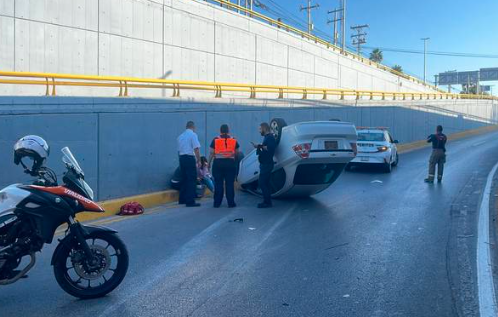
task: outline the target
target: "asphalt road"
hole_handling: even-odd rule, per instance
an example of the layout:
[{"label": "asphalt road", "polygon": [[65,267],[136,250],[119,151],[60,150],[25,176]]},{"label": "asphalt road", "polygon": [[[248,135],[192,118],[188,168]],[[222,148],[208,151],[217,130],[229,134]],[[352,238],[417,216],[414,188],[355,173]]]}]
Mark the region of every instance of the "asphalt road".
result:
[{"label": "asphalt road", "polygon": [[[120,287],[110,295],[102,299],[85,301],[77,300],[64,293],[55,282],[49,262],[54,246],[46,246],[29,278],[12,285],[0,288],[0,316],[93,316],[436,316],[477,316],[476,260],[477,212],[487,175],[498,159],[498,132],[449,143],[445,178],[442,184],[427,185],[423,181],[427,171],[428,148],[400,155],[400,164],[390,175],[376,170],[362,170],[344,173],[328,190],[310,199],[290,201],[277,201],[272,210],[259,210],[254,207],[259,198],[238,192],[236,209],[212,209],[210,200],[204,200],[202,208],[160,207],[145,215],[108,224],[119,231],[129,248],[131,260],[128,276]],[[245,218],[243,223],[231,222],[234,218]]]}]

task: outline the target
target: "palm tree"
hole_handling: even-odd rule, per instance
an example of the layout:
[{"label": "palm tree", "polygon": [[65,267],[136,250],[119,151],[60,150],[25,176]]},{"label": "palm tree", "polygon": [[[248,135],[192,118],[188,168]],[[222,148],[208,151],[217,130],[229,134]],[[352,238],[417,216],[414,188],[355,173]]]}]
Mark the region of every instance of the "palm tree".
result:
[{"label": "palm tree", "polygon": [[392,69],[397,72],[402,73],[403,73],[403,70],[401,66],[399,65],[394,65]]},{"label": "palm tree", "polygon": [[381,63],[383,59],[383,53],[379,48],[375,48],[370,54],[370,60],[371,60],[377,63]]}]

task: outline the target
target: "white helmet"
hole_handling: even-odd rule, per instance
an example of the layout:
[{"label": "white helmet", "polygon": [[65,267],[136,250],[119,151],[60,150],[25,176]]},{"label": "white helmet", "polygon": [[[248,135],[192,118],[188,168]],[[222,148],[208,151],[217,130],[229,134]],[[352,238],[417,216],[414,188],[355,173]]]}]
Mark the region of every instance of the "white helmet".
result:
[{"label": "white helmet", "polygon": [[[45,161],[49,157],[50,149],[48,143],[42,138],[38,136],[34,135],[30,135],[24,137],[17,141],[14,147],[14,163],[17,165],[21,164],[29,174],[35,173],[44,165]],[[22,160],[25,157],[30,157],[33,161],[33,165],[31,169],[26,166]]]}]

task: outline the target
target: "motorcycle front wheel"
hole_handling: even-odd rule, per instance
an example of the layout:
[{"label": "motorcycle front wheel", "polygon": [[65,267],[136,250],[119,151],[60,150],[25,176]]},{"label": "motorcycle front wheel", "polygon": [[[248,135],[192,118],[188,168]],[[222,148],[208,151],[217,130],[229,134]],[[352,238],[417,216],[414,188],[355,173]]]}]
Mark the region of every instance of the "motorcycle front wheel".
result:
[{"label": "motorcycle front wheel", "polygon": [[94,232],[85,237],[86,240],[95,258],[93,264],[89,262],[84,252],[77,245],[65,246],[57,255],[54,262],[54,274],[57,281],[61,288],[70,295],[83,299],[88,299],[102,297],[114,290],[123,280],[127,272],[128,266],[128,252],[125,245],[122,241],[116,234],[107,232]]}]

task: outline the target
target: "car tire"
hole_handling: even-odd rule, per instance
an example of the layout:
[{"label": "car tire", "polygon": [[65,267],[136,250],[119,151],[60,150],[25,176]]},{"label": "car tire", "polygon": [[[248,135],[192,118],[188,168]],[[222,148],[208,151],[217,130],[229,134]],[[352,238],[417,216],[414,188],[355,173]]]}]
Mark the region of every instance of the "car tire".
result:
[{"label": "car tire", "polygon": [[280,118],[273,118],[270,122],[270,128],[272,133],[274,134],[277,146],[279,143],[281,138],[282,130],[287,124],[284,119]]},{"label": "car tire", "polygon": [[392,169],[392,165],[390,161],[389,163],[385,163],[384,166],[384,171],[387,173],[391,173]]},{"label": "car tire", "polygon": [[399,156],[397,152],[396,155],[394,163],[393,161],[393,165],[394,167],[398,166],[399,160]]},{"label": "car tire", "polygon": [[345,170],[348,171],[352,171],[352,167],[349,163],[347,166],[346,164]]}]

